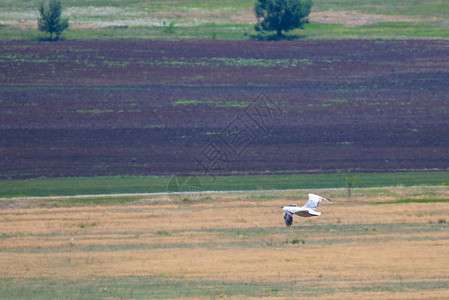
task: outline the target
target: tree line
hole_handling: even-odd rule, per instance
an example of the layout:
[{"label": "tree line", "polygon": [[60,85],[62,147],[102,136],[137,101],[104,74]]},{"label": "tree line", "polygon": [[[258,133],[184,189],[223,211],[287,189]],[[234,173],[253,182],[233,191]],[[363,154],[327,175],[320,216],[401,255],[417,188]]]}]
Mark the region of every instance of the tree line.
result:
[{"label": "tree line", "polygon": [[[312,0],[257,0],[254,7],[254,11],[257,22],[254,29],[261,34],[274,31],[277,37],[282,38],[284,33],[297,28],[304,28],[304,24],[308,23],[308,16],[312,7]],[[69,28],[69,19],[62,17],[63,8],[60,0],[42,0],[39,5],[38,30],[50,34],[49,40],[58,40],[65,29]]]}]

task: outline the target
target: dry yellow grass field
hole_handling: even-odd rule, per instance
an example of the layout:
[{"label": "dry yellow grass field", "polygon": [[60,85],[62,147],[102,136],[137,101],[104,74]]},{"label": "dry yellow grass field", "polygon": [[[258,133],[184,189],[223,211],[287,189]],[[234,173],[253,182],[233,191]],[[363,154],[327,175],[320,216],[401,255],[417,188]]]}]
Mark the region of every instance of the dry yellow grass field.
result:
[{"label": "dry yellow grass field", "polygon": [[[332,199],[335,203],[319,205],[322,216],[315,218],[295,218],[292,228],[285,227],[280,206],[291,203],[304,204],[306,192],[283,191],[204,195],[192,202],[166,196],[150,197],[121,206],[65,205],[59,202],[59,208],[44,208],[34,202],[10,203],[0,211],[0,298],[218,298],[267,298],[301,297],[347,299],[449,299],[449,203],[441,200],[449,198],[448,187],[431,187],[409,188],[398,187],[368,190],[354,190],[354,196],[348,199],[343,190],[322,190],[316,192]],[[390,203],[401,199],[410,199],[404,202]]]}]

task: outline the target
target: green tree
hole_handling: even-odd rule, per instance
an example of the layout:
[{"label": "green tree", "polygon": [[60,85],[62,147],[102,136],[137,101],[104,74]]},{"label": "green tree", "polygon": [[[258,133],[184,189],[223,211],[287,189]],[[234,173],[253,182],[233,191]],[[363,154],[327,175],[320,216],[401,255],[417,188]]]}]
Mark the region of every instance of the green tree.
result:
[{"label": "green tree", "polygon": [[50,40],[54,39],[53,38],[53,34],[55,34],[57,40],[63,31],[69,27],[68,18],[61,18],[62,10],[61,0],[51,0],[40,2],[39,7],[40,18],[38,20],[38,30],[44,32],[50,33]]},{"label": "green tree", "polygon": [[255,30],[260,32],[271,31],[276,31],[278,37],[282,37],[282,31],[288,32],[289,31],[296,28],[303,28],[303,24],[308,23],[307,15],[308,16],[311,10],[312,4],[312,0],[257,0],[254,10],[257,19],[257,23],[255,26]]}]

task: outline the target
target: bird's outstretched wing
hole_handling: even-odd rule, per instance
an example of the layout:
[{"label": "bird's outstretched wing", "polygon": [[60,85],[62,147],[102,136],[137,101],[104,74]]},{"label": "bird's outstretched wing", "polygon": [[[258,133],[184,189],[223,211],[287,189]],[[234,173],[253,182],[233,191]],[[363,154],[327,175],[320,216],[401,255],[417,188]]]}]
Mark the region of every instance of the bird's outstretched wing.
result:
[{"label": "bird's outstretched wing", "polygon": [[292,213],[288,211],[284,210],[283,213],[284,220],[287,227],[290,227],[293,223],[293,213]]},{"label": "bird's outstretched wing", "polygon": [[313,194],[308,194],[308,202],[302,207],[307,208],[314,210],[318,207],[320,202],[323,200],[325,200],[331,203],[332,203],[331,201],[323,197]]}]

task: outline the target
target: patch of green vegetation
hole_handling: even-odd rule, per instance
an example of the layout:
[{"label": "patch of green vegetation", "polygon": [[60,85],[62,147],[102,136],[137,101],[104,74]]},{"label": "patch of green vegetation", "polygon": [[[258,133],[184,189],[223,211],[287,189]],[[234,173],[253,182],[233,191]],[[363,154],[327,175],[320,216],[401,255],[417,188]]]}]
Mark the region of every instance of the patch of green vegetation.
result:
[{"label": "patch of green vegetation", "polygon": [[[254,30],[255,18],[247,18],[252,11],[255,2],[250,0],[234,1],[221,1],[213,0],[197,1],[193,0],[179,1],[172,0],[162,1],[149,1],[140,0],[126,1],[120,0],[111,2],[102,0],[84,1],[64,0],[65,13],[69,16],[70,22],[92,24],[90,28],[72,26],[62,34],[62,39],[82,39],[86,40],[105,39],[134,39],[183,40],[187,39],[202,40],[237,40],[259,38]],[[449,13],[449,4],[440,1],[426,0],[420,1],[394,0],[377,1],[366,3],[355,0],[331,1],[316,0],[312,9],[313,13],[346,11],[392,16],[410,17],[411,22],[398,22],[380,23],[363,26],[352,26],[312,23],[306,25],[306,30],[295,30],[286,35],[287,40],[304,38],[311,39],[398,38],[434,37],[447,38],[449,32],[446,20]],[[40,41],[44,35],[31,26],[18,26],[14,24],[24,22],[36,22],[37,10],[35,3],[28,1],[0,2],[3,20],[10,23],[0,24],[0,39],[6,40],[15,39]],[[233,22],[229,20],[229,14],[236,15],[242,14],[241,18]]]},{"label": "patch of green vegetation", "polygon": [[362,34],[371,35],[376,35],[380,36],[384,35],[394,37],[405,37],[409,38],[430,37],[449,37],[449,30],[443,26],[443,27],[420,24],[405,22],[392,22],[390,23],[378,23],[370,25],[361,26]]},{"label": "patch of green vegetation", "polygon": [[161,236],[169,236],[170,234],[170,232],[166,231],[158,231],[157,234]]},{"label": "patch of green vegetation", "polygon": [[40,207],[45,207],[49,208],[54,207],[72,207],[90,205],[96,205],[94,206],[100,205],[123,204],[130,203],[134,202],[140,199],[139,197],[116,197],[113,196],[109,197],[97,197],[75,198],[52,199],[38,200],[36,204],[38,203]]},{"label": "patch of green vegetation", "polygon": [[300,62],[301,64],[301,59],[270,59],[244,58],[238,57],[234,58],[230,57],[215,57],[210,60],[212,64],[217,63],[220,65],[238,67],[271,67],[269,68],[276,67],[281,67],[285,68],[292,67],[296,67]]},{"label": "patch of green vegetation", "polygon": [[[39,56],[29,55],[20,55],[16,53],[5,53],[1,55],[0,56],[0,62],[9,62],[9,63],[13,62],[18,64],[23,63],[43,63],[47,64],[51,62],[57,62],[57,60],[50,61],[48,58],[44,59],[37,57]],[[58,57],[58,60],[65,60],[65,57],[61,56],[62,57]]]},{"label": "patch of green vegetation", "polygon": [[[124,67],[128,66],[128,62],[124,61],[112,61],[104,60],[103,63],[103,65],[110,67]],[[88,65],[92,67],[95,65]]]},{"label": "patch of green vegetation", "polygon": [[[96,277],[73,280],[57,280],[52,278],[44,277],[22,279],[4,278],[0,279],[0,296],[4,299],[63,299],[67,298],[90,299],[109,299],[116,298],[139,299],[172,299],[181,297],[194,298],[221,298],[231,296],[259,298],[269,296],[280,296],[287,292],[291,295],[298,296],[298,292],[291,285],[277,282],[235,282],[200,280],[195,281],[161,275],[161,276]],[[310,292],[310,288],[302,286],[300,296]]]},{"label": "patch of green vegetation", "polygon": [[[228,25],[226,24],[203,24],[196,26],[174,26],[175,30],[170,34],[166,34],[166,26],[129,26],[125,28],[114,27],[92,28],[87,29],[75,28],[67,30],[62,36],[67,40],[75,39],[92,40],[179,40],[244,40],[248,39],[248,35],[253,29],[253,25],[239,24]],[[25,36],[31,36],[27,39],[35,40],[38,38],[32,36],[32,32],[28,32]],[[4,39],[14,39],[13,34],[6,35]],[[2,30],[0,27],[0,34]]]},{"label": "patch of green vegetation", "polygon": [[0,239],[5,239],[9,238],[16,237],[16,235],[12,235],[3,233],[0,235]]},{"label": "patch of green vegetation", "polygon": [[402,0],[393,1],[389,0],[385,0],[365,2],[354,0],[314,0],[314,11],[354,11],[372,14],[399,15],[409,15],[417,17],[430,17],[434,16],[442,17],[449,9],[449,4],[443,1],[423,0],[418,1]]},{"label": "patch of green vegetation", "polygon": [[[229,237],[236,238],[242,240],[247,240],[250,244],[252,239],[257,239],[257,240],[261,237],[267,236],[271,234],[272,234],[272,232],[266,228],[241,228],[239,229],[234,229],[218,230],[223,236],[224,237]],[[233,246],[237,246],[239,245],[235,245]],[[246,245],[241,245],[244,246]]]},{"label": "patch of green vegetation", "polygon": [[109,113],[113,113],[114,111],[109,109],[107,110],[91,109],[89,110],[77,110],[72,112],[77,113],[81,113],[98,114]]},{"label": "patch of green vegetation", "polygon": [[174,106],[181,105],[194,105],[201,104],[204,102],[200,100],[178,100],[172,103]]},{"label": "patch of green vegetation", "polygon": [[269,200],[278,199],[279,197],[279,195],[266,193],[254,194],[255,193],[249,195],[250,200],[251,199],[265,200]]},{"label": "patch of green vegetation", "polygon": [[217,135],[221,133],[219,132],[206,132],[202,134],[206,135]]},{"label": "patch of green vegetation", "polygon": [[377,202],[373,203],[374,205],[393,204],[415,203],[448,203],[449,201],[449,199],[439,199],[432,198],[428,199],[402,199],[391,201]]},{"label": "patch of green vegetation", "polygon": [[324,24],[311,22],[305,26],[306,30],[302,32],[309,39],[373,39],[384,38],[388,39],[409,38],[436,37],[441,37],[445,38],[449,37],[449,30],[445,27],[405,22],[378,23],[367,25],[350,27],[337,24]]},{"label": "patch of green vegetation", "polygon": [[[263,247],[267,246],[281,248],[299,244],[317,245],[324,244],[350,243],[354,242],[354,236],[358,236],[357,241],[364,243],[376,242],[380,240],[385,241],[397,241],[410,240],[409,234],[425,233],[439,231],[447,226],[446,219],[439,219],[436,225],[432,222],[419,224],[409,223],[379,224],[353,224],[349,225],[341,224],[307,225],[307,222],[294,230],[297,235],[305,236],[313,228],[314,232],[321,234],[332,233],[332,237],[327,237],[305,241],[305,238],[295,238],[283,241],[275,237],[282,237],[285,233],[285,227],[280,226],[259,228],[248,228],[200,229],[195,231],[216,233],[222,238],[232,240],[218,243],[214,242],[170,243],[156,244],[152,243],[124,244],[120,243],[82,246],[71,242],[72,251],[81,252],[89,252],[139,250],[164,249],[183,249],[204,248],[209,249],[218,246],[240,248]],[[0,253],[59,253],[68,251],[66,245],[50,248],[40,247],[16,248],[0,248]],[[437,237],[426,235],[412,238],[414,240],[445,240],[444,236]],[[139,236],[139,232],[116,232],[128,238]],[[96,223],[81,223],[77,225],[81,230],[98,225]],[[161,230],[154,234],[161,236],[171,236],[173,232]],[[14,238],[18,235],[5,235],[0,237],[4,239]],[[71,237],[73,233],[67,232],[59,236]],[[45,233],[37,236],[48,237]],[[239,223],[246,223],[239,220],[235,221]],[[184,233],[181,229],[178,233]],[[187,233],[192,230],[186,229]],[[379,233],[383,237],[378,237]],[[23,237],[28,235],[19,235]]]},{"label": "patch of green vegetation", "polygon": [[369,189],[363,190],[363,194],[369,195],[386,196],[392,196],[396,194],[390,190],[386,189],[382,189],[378,188],[380,189]]},{"label": "patch of green vegetation", "polygon": [[243,101],[236,101],[232,100],[220,101],[207,100],[185,99],[180,99],[171,103],[173,106],[184,105],[208,105],[218,107],[231,107],[246,108],[250,103],[251,102]]},{"label": "patch of green vegetation", "polygon": [[[254,32],[252,24],[237,24],[227,25],[222,25],[175,26],[176,30],[170,34],[166,34],[163,26],[158,26],[146,27],[140,26],[92,28],[86,29],[77,28],[70,29],[63,33],[61,40],[183,40],[232,40],[265,39],[260,37]],[[285,35],[285,40],[309,39],[391,39],[414,38],[449,38],[449,30],[444,26],[436,26],[418,23],[396,22],[398,23],[379,23],[371,25],[349,27],[345,25],[312,23],[306,25],[304,30],[295,30]],[[42,37],[34,30],[28,29],[14,28],[8,26],[0,28],[1,39],[6,40],[18,39],[23,40],[39,41]]]},{"label": "patch of green vegetation", "polygon": [[[163,299],[186,298],[225,298],[235,296],[240,298],[245,297],[261,298],[266,297],[283,297],[292,298],[326,296],[331,293],[366,292],[387,292],[392,293],[416,291],[426,291],[445,290],[449,284],[449,280],[427,281],[422,282],[408,281],[382,282],[374,285],[370,281],[359,285],[339,288],[323,288],[322,284],[313,281],[301,282],[301,288],[291,282],[273,281],[240,281],[234,282],[207,280],[202,279],[194,280],[161,275],[159,276],[140,276],[92,277],[81,279],[56,279],[47,277],[27,278],[0,278],[0,296],[4,299],[63,299],[67,298],[100,299],[126,298],[131,299]],[[318,278],[322,278],[322,274],[317,274]]]},{"label": "patch of green vegetation", "polygon": [[93,223],[81,223],[80,222],[79,227],[83,229],[86,228],[93,227],[97,226],[97,223],[95,222],[91,222]]},{"label": "patch of green vegetation", "polygon": [[[109,194],[134,193],[154,193],[167,192],[167,186],[172,177],[168,176],[115,176],[111,177],[84,177],[62,178],[45,178],[21,180],[0,180],[0,197],[41,196],[70,195]],[[331,188],[343,188],[347,185],[342,174],[295,174],[291,175],[270,175],[236,176],[198,177],[202,191],[226,191],[235,190],[240,191],[255,190],[304,189]],[[357,178],[357,184],[354,188],[391,186],[436,185],[449,185],[449,172],[405,172],[403,173],[354,173]],[[102,198],[88,198],[84,199],[74,198],[66,201],[72,201],[76,203],[87,201],[106,201]],[[121,197],[117,197],[115,201],[126,201]]]},{"label": "patch of green vegetation", "polygon": [[[178,58],[177,60],[167,59],[163,59],[155,61],[142,61],[138,64],[144,65],[169,66],[167,67],[188,66],[193,67],[212,66],[217,67],[221,66],[244,67],[265,67],[269,68],[278,67],[286,68],[295,67],[302,64],[310,65],[314,63],[309,59],[269,59],[265,58],[263,59],[253,58],[231,57],[213,57],[211,58],[204,58],[200,60],[193,60],[185,58]],[[324,60],[324,62],[331,63],[336,62],[333,60]],[[184,104],[183,102],[178,104]]]},{"label": "patch of green vegetation", "polygon": [[302,243],[300,244],[305,244],[305,240],[304,239],[300,239],[296,238],[292,240],[287,240],[283,242],[286,244],[298,244]]},{"label": "patch of green vegetation", "polygon": [[348,103],[348,101],[344,99],[329,99],[325,102],[332,103]]}]

